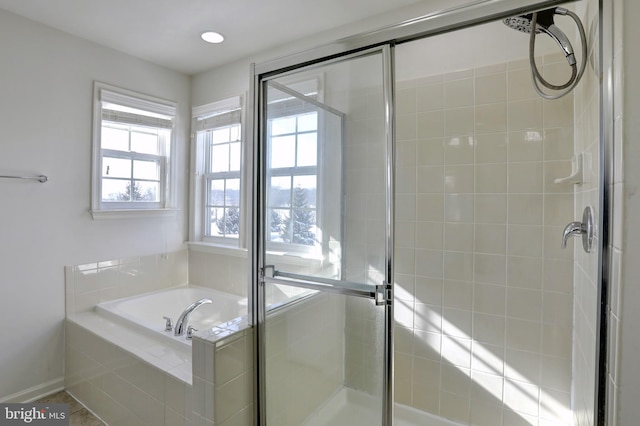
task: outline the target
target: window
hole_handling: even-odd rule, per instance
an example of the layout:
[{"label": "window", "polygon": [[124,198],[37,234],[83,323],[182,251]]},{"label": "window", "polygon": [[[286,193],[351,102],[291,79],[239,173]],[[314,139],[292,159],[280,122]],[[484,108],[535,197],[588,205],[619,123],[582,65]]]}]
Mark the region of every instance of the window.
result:
[{"label": "window", "polygon": [[274,118],[268,121],[268,129],[270,141],[269,164],[268,199],[270,235],[270,242],[298,245],[300,250],[303,246],[315,246],[317,241],[316,218],[317,202],[318,130],[318,113],[313,111]]},{"label": "window", "polygon": [[164,210],[172,206],[172,186],[170,180],[173,168],[170,162],[176,109],[175,104],[140,94],[97,83],[94,88],[96,103],[94,114],[94,156],[92,210],[94,218],[101,213],[110,212]]},{"label": "window", "polygon": [[242,153],[241,98],[233,98],[194,108],[194,120],[196,151],[196,217],[195,238],[204,241],[233,246],[240,246],[242,215],[242,175],[241,171]]},{"label": "window", "polygon": [[[266,203],[267,251],[314,258],[323,256],[328,249],[323,240],[323,221],[326,216],[321,209],[334,208],[338,205],[324,203],[321,190],[326,187],[324,180],[328,177],[320,175],[324,152],[327,134],[326,122],[327,112],[322,100],[322,76],[306,76],[302,79],[285,78],[268,82],[266,98],[267,105],[266,136],[267,147],[266,160]],[[336,139],[331,135],[331,141]]]}]

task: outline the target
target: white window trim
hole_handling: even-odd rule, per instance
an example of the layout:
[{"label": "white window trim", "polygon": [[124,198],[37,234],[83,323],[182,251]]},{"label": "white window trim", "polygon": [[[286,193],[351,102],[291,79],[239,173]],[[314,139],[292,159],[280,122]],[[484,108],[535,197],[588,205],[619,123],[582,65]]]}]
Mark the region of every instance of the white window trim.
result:
[{"label": "white window trim", "polygon": [[[246,157],[248,153],[246,139],[244,96],[240,95],[192,108],[191,157],[190,196],[191,217],[189,228],[189,247],[199,251],[207,251],[204,247],[209,247],[216,252],[220,250],[244,251],[248,246],[245,229],[246,219],[248,171]],[[240,179],[240,227],[238,239],[219,237],[205,237],[204,194],[206,189],[205,172],[205,148],[202,144],[198,143],[196,125],[197,117],[212,115],[240,108],[241,150]]]},{"label": "white window trim", "polygon": [[[146,217],[173,216],[178,210],[176,206],[176,132],[177,103],[96,81],[94,85],[93,96],[93,118],[91,204],[90,211],[93,219],[118,219],[136,217]],[[169,143],[169,150],[166,154],[166,163],[163,172],[163,192],[160,197],[161,201],[147,206],[137,203],[125,208],[119,203],[108,206],[101,201],[102,158],[101,143],[102,113],[102,101],[115,103],[174,117],[174,125]]]}]

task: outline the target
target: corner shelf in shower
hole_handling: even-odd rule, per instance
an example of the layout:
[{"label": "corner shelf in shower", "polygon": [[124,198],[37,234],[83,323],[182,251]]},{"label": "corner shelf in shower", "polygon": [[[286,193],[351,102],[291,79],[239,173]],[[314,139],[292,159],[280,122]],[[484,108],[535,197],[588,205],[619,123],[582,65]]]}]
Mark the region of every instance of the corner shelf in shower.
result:
[{"label": "corner shelf in shower", "polygon": [[584,153],[579,153],[572,158],[572,171],[570,175],[566,177],[562,178],[556,178],[554,181],[555,184],[562,184],[566,183],[575,184],[582,184],[584,180]]}]

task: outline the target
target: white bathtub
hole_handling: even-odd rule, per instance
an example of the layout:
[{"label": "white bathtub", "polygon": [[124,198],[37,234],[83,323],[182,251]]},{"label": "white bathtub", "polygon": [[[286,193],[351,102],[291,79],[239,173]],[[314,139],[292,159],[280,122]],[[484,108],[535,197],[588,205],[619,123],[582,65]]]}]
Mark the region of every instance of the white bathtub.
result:
[{"label": "white bathtub", "polygon": [[247,298],[229,294],[203,287],[191,286],[179,287],[101,303],[96,306],[96,313],[125,324],[130,325],[143,331],[182,345],[191,345],[191,341],[186,339],[186,333],[182,336],[174,336],[173,331],[165,331],[165,323],[164,316],[171,318],[174,325],[185,308],[200,299],[205,298],[211,299],[213,303],[200,305],[189,317],[188,324],[199,330],[205,330],[217,325],[247,314]]}]

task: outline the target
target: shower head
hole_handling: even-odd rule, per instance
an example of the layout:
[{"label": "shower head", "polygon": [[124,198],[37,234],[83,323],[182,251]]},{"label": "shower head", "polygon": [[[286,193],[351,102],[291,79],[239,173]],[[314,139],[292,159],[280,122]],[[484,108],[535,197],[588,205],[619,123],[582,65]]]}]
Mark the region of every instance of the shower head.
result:
[{"label": "shower head", "polygon": [[[511,28],[524,33],[530,33],[531,31],[532,23],[531,14],[523,15],[514,17],[510,17],[503,20],[504,24]],[[536,29],[536,34],[539,34],[541,32],[539,28]]]},{"label": "shower head", "polygon": [[[512,17],[507,18],[503,20],[504,24],[513,29],[526,33],[530,33],[533,19],[533,13],[529,13],[529,14]],[[538,34],[555,23],[553,18],[557,8],[552,8],[537,12],[536,24],[536,34]]]},{"label": "shower head", "polygon": [[[531,68],[533,87],[540,96],[549,100],[558,99],[567,94],[576,87],[586,69],[587,55],[587,40],[583,25],[577,14],[569,10],[560,7],[556,7],[528,14],[506,18],[502,22],[509,27],[518,31],[529,34],[529,61]],[[552,83],[548,81],[541,75],[535,60],[535,47],[537,36],[540,32],[550,36],[562,49],[571,69],[571,75],[567,81],[561,84]],[[581,47],[581,64],[579,68],[571,44],[563,31],[555,25],[554,18],[556,14],[569,16],[575,23],[580,37]],[[556,93],[547,93],[541,89],[539,84],[541,84]]]},{"label": "shower head", "polygon": [[[566,15],[568,10],[557,7],[537,12],[535,34],[545,33],[555,40],[564,52],[569,64],[573,65],[576,63],[573,48],[566,35],[554,23],[554,14]],[[533,24],[533,13],[514,17],[510,17],[503,20],[504,24],[511,28],[524,33],[531,33]]]}]

